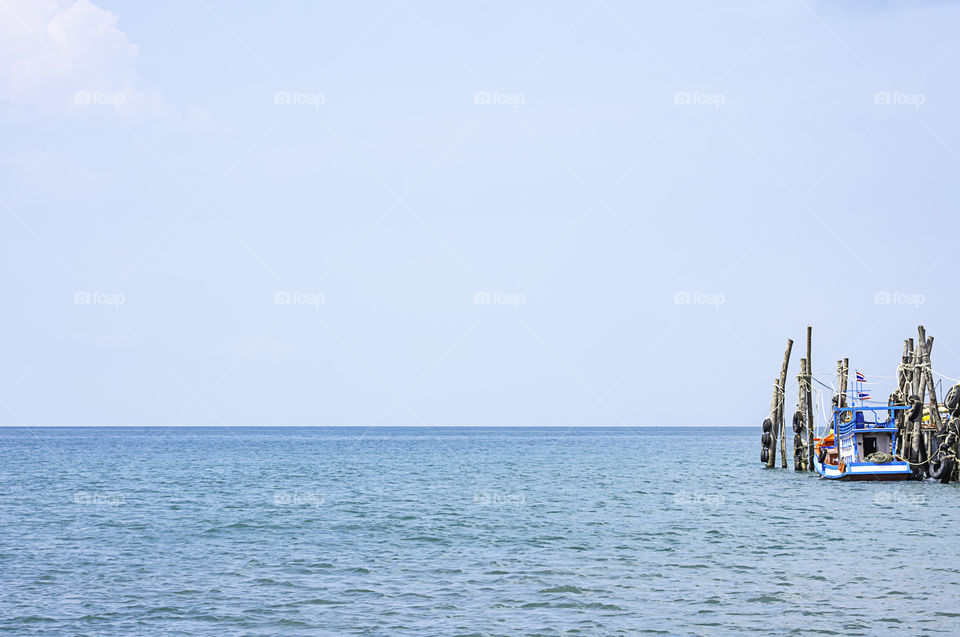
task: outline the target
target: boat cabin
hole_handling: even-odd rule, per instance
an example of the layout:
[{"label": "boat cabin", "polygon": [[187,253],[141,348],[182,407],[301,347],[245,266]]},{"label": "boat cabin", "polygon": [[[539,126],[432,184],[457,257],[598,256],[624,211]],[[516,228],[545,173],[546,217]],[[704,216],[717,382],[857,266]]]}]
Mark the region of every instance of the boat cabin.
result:
[{"label": "boat cabin", "polygon": [[886,408],[881,409],[886,419],[880,420],[878,416],[880,412],[875,408],[858,407],[860,408],[841,408],[834,411],[836,437],[839,441],[839,457],[847,463],[862,462],[875,453],[881,453],[892,456],[895,452],[895,423],[890,410]]}]

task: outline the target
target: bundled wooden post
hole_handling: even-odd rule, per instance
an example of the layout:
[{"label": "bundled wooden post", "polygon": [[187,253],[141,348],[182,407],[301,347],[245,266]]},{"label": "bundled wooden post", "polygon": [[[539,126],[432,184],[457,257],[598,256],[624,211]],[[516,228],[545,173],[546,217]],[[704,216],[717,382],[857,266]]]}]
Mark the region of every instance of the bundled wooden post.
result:
[{"label": "bundled wooden post", "polygon": [[[764,434],[770,433],[770,444],[764,446],[767,450],[767,456],[766,467],[771,469],[775,467],[776,451],[776,417],[777,407],[779,400],[778,383],[778,379],[775,378],[773,382],[773,394],[771,402],[770,415],[767,420],[771,422],[770,432],[764,431]],[[764,424],[764,429],[766,429],[766,420]]]},{"label": "bundled wooden post", "polygon": [[933,377],[930,357],[933,344],[933,337],[929,337],[924,352],[924,362],[923,366],[924,372],[927,377],[927,383],[929,398],[929,407],[931,414],[931,422],[936,429],[926,432],[927,455],[928,463],[933,456],[936,444],[938,444],[938,436],[943,433],[944,427],[940,413],[935,381]]},{"label": "bundled wooden post", "polygon": [[[918,478],[922,478],[926,471],[925,453],[927,448],[923,442],[922,429],[922,411],[921,414],[912,425],[912,429],[910,441],[910,452],[909,459]],[[917,395],[922,406],[925,398],[927,381],[923,366],[927,343],[925,329],[921,324],[918,328],[918,336],[917,351],[914,359],[916,363],[914,371],[915,383],[918,387]]]},{"label": "bundled wooden post", "polygon": [[807,471],[814,471],[814,418],[812,396],[812,377],[813,373],[812,360],[812,326],[807,325],[806,353],[806,379],[805,377],[806,391],[805,416],[804,421],[806,429],[806,433]]},{"label": "bundled wooden post", "polygon": [[922,363],[930,400],[929,404],[931,412],[931,421],[936,425],[937,431],[941,430],[943,425],[939,410],[939,406],[936,391],[936,387],[932,373],[931,354],[934,338],[929,337],[922,353],[923,358]]},{"label": "bundled wooden post", "polygon": [[912,338],[910,339],[911,351],[910,376],[911,380],[911,385],[910,394],[918,395],[920,391],[920,376],[918,368],[919,366],[919,348],[914,346],[914,342]]},{"label": "bundled wooden post", "polygon": [[924,325],[918,326],[918,332],[920,336],[918,340],[917,355],[917,364],[916,373],[919,379],[919,390],[917,393],[922,403],[925,399],[927,379],[924,368],[924,360],[927,341]]},{"label": "bundled wooden post", "polygon": [[[806,435],[807,425],[805,413],[807,400],[806,389],[807,374],[808,374],[806,358],[801,358],[799,362],[800,371],[797,377],[798,391],[798,397],[797,410],[794,416],[794,470],[803,471],[807,470],[807,462]],[[799,421],[799,427],[796,426]]]},{"label": "bundled wooden post", "polygon": [[789,361],[792,350],[793,340],[788,338],[784,357],[778,383],[779,395],[777,417],[775,422],[780,439],[781,467],[786,470],[787,466],[784,417],[785,405],[785,390]]},{"label": "bundled wooden post", "polygon": [[775,426],[775,430],[777,433],[777,439],[779,443],[781,460],[781,468],[786,469],[787,465],[784,423],[784,408],[785,398],[783,385],[779,381],[777,386],[778,398]]},{"label": "bundled wooden post", "polygon": [[[943,434],[943,425],[939,409],[939,405],[936,392],[936,387],[932,372],[932,366],[930,357],[934,339],[930,336],[924,340],[921,336],[921,369],[929,398],[929,406],[931,422],[934,426],[937,434]],[[933,454],[934,448],[934,435],[932,431],[924,434],[925,440],[923,440],[925,460],[929,461]],[[925,337],[925,329],[919,325],[918,330]]]},{"label": "bundled wooden post", "polygon": [[[896,405],[907,405],[909,378],[908,368],[911,357],[911,343],[910,339],[905,339],[900,364],[897,371],[898,381],[897,389],[891,397],[890,403]],[[897,443],[896,447],[902,456],[905,437],[905,414],[903,410],[896,410],[894,420],[896,428]]]},{"label": "bundled wooden post", "polygon": [[[905,405],[910,403],[910,396],[915,395],[919,390],[915,366],[916,360],[916,351],[913,337],[907,339],[908,345],[908,350],[906,358],[904,371],[905,383],[902,397]],[[898,448],[902,457],[908,457],[910,449],[913,427],[906,417],[906,412],[901,417],[903,425],[901,435],[901,439]]]}]

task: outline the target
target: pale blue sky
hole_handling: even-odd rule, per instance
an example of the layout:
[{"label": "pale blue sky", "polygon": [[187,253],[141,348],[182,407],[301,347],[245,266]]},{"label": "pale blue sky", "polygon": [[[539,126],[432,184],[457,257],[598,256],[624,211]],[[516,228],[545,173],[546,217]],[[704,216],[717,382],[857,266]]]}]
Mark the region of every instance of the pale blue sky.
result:
[{"label": "pale blue sky", "polygon": [[903,340],[922,322],[937,339],[932,358],[937,371],[960,377],[960,334],[954,274],[960,231],[956,210],[960,133],[957,123],[960,6],[945,2],[888,3],[867,9],[854,2],[500,2],[261,3],[4,0],[0,7],[0,292],[7,301],[0,325],[0,422],[7,424],[755,425],[764,417],[786,336],[801,341],[808,321],[815,326],[815,370],[828,373],[842,355],[870,375],[893,375]]}]

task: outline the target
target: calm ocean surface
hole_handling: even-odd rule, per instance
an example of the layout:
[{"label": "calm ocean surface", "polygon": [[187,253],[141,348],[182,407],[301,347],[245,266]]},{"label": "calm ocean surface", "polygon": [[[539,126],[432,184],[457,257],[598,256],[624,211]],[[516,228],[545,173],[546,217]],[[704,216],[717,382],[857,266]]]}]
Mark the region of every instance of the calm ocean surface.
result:
[{"label": "calm ocean surface", "polygon": [[830,483],[791,471],[764,471],[759,464],[759,427],[670,429],[664,428],[0,428],[0,631],[16,635],[558,635],[770,633],[883,634],[960,633],[960,488],[930,483]]}]

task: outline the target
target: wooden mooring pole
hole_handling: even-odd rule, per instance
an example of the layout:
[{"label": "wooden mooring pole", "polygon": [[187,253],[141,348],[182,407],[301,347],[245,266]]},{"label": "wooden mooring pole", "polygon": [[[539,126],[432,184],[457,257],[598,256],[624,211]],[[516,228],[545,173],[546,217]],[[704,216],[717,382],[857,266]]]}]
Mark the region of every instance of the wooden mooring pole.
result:
[{"label": "wooden mooring pole", "polygon": [[[929,408],[931,424],[935,427],[936,434],[943,433],[943,425],[939,410],[935,383],[932,372],[931,353],[934,337],[927,337],[924,326],[920,325],[918,329],[919,341],[919,354],[921,381],[921,392],[919,396],[922,403],[925,394],[929,394]],[[923,473],[927,473],[931,470],[930,461],[934,452],[934,446],[935,432],[930,430],[924,431],[921,425],[916,425],[913,430],[918,439],[911,440],[911,454],[917,451],[918,460],[921,464],[920,469]]]},{"label": "wooden mooring pole", "polygon": [[[922,413],[913,424],[910,443],[910,462],[915,464],[913,468],[918,479],[922,479],[926,472],[926,447],[923,437],[922,422],[923,418]],[[917,395],[922,406],[924,402],[927,388],[927,378],[925,373],[924,364],[927,357],[926,351],[928,344],[924,326],[920,325],[918,329],[918,334],[915,375],[919,389]]]},{"label": "wooden mooring pole", "polygon": [[779,439],[783,469],[787,467],[784,425],[784,401],[786,377],[793,343],[792,339],[787,339],[787,343],[784,358],[781,369],[780,376],[774,380],[773,393],[769,418],[764,421],[762,443],[762,448],[766,451],[761,454],[761,459],[766,461],[766,468],[774,468],[776,461],[776,448]]},{"label": "wooden mooring pole", "polygon": [[785,405],[785,392],[787,375],[790,356],[792,351],[793,341],[788,338],[785,353],[779,378],[778,387],[779,392],[777,418],[776,422],[778,434],[780,438],[781,468],[787,469],[786,443],[786,436],[784,419]]},{"label": "wooden mooring pole", "polygon": [[779,397],[778,390],[778,383],[779,379],[775,378],[773,382],[773,393],[771,401],[770,416],[763,422],[763,432],[762,443],[766,453],[766,466],[769,470],[775,467],[776,449],[776,414]]},{"label": "wooden mooring pole", "polygon": [[794,471],[807,471],[806,434],[806,404],[807,400],[806,385],[808,371],[806,358],[801,358],[799,362],[800,370],[797,376],[798,394],[797,410],[794,416]]},{"label": "wooden mooring pole", "polygon": [[[905,383],[902,397],[905,404],[910,404],[910,397],[916,395],[919,390],[918,382],[918,376],[916,372],[916,351],[914,338],[907,338],[908,347],[908,351],[905,363],[904,376],[905,374]],[[907,418],[907,413],[902,414],[903,424],[903,428],[900,443],[898,446],[901,456],[908,457],[910,452],[910,448],[913,429],[912,424]]]},{"label": "wooden mooring pole", "polygon": [[911,378],[911,388],[910,393],[914,395],[918,395],[920,390],[920,376],[918,368],[919,366],[919,347],[914,345],[914,341],[911,337],[910,341],[911,349],[910,378]]}]

